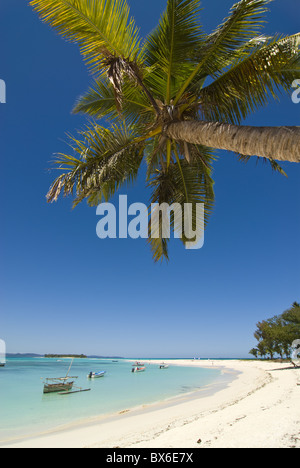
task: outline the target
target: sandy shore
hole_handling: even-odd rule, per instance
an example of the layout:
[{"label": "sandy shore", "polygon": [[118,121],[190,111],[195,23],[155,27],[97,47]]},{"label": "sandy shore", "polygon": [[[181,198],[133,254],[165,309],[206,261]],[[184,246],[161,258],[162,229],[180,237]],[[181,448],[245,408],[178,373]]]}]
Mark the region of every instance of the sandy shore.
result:
[{"label": "sandy shore", "polygon": [[225,373],[235,372],[235,378],[224,388],[214,393],[206,392],[196,394],[171,402],[138,408],[105,418],[101,418],[89,421],[80,426],[75,426],[9,445],[10,448],[193,448],[300,448],[300,375],[300,370],[292,369],[288,364],[248,361],[183,361],[170,361],[171,365],[213,366],[222,368]]}]

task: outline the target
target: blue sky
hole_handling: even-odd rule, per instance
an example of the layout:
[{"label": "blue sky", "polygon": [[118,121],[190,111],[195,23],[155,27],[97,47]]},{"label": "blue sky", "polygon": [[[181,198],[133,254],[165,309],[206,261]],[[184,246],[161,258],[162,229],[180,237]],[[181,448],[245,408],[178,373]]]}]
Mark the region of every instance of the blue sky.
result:
[{"label": "blue sky", "polygon": [[[85,124],[85,117],[70,114],[76,98],[86,91],[92,81],[76,47],[64,41],[38,19],[25,0],[2,0],[0,7],[0,76],[7,84],[7,104],[0,104],[0,156],[1,160],[0,209],[1,222],[0,241],[0,337],[6,341],[8,352],[65,353],[79,353],[144,357],[244,357],[255,344],[253,334],[257,321],[279,314],[300,298],[299,248],[300,217],[299,206],[300,196],[299,185],[300,167],[287,163],[283,164],[289,179],[272,172],[269,167],[252,161],[246,165],[237,161],[234,155],[221,151],[214,170],[216,206],[206,233],[204,248],[198,251],[185,251],[179,241],[172,241],[170,263],[154,264],[148,247],[144,240],[101,240],[96,237],[97,211],[84,203],[73,211],[71,199],[62,199],[52,206],[46,203],[45,195],[55,175],[50,170],[54,152],[66,151],[66,132],[73,133]],[[299,125],[300,106],[292,103],[291,97],[286,95],[246,120],[249,125]],[[293,34],[299,31],[299,12],[296,0],[275,0],[268,16],[267,33]],[[144,37],[155,25],[167,2],[160,0],[130,0],[131,9]],[[203,23],[207,32],[216,27],[228,13],[233,0],[203,0]],[[130,202],[148,202],[148,195],[142,174],[135,187],[120,192],[128,195]]]}]

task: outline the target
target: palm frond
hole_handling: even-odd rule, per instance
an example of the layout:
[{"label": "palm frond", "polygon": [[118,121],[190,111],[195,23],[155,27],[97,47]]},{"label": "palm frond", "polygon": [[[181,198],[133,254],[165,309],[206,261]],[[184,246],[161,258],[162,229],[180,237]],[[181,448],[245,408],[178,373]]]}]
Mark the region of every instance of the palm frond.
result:
[{"label": "palm frond", "polygon": [[[98,119],[106,118],[111,120],[120,119],[120,113],[116,107],[114,90],[109,81],[108,78],[102,77],[95,81],[94,85],[89,90],[86,94],[79,98],[73,110],[74,113],[83,113]],[[122,118],[126,120],[127,125],[131,125],[138,120],[142,118],[144,122],[153,118],[153,110],[145,96],[137,86],[132,86],[132,82],[125,78],[122,89]]]},{"label": "palm frond", "polygon": [[78,98],[76,103],[73,109],[73,113],[80,113],[87,114],[94,118],[100,119],[105,117],[114,119],[118,117],[118,114],[115,103],[115,95],[114,90],[112,86],[110,86],[109,80],[105,77],[101,77],[95,81],[94,85],[90,88],[86,94]]},{"label": "palm frond", "polygon": [[204,52],[202,59],[209,74],[214,74],[216,70],[224,68],[224,59],[227,66],[229,57],[235,57],[236,51],[244,51],[244,47],[251,40],[260,36],[262,27],[265,22],[265,14],[269,11],[268,6],[273,0],[242,0],[232,6],[229,16],[224,21],[207,39],[207,48]]},{"label": "palm frond", "polygon": [[291,84],[300,74],[298,70],[300,56],[299,52],[300,34],[282,39],[275,38],[258,47],[246,58],[239,62],[208,86],[198,90],[200,110],[205,119],[212,121],[230,122],[240,124],[250,113],[267,104],[270,95],[276,99],[279,91],[286,91],[290,92]]},{"label": "palm frond", "polygon": [[103,198],[108,201],[123,184],[133,182],[137,176],[143,156],[144,143],[137,143],[135,139],[136,135],[131,132],[123,125],[118,127],[114,126],[110,129],[94,125],[80,133],[80,139],[70,136],[70,146],[77,157],[73,155],[59,154],[55,162],[59,170],[64,171],[53,183],[47,196],[48,202],[56,201],[62,193],[66,196],[75,196],[74,206],[86,199],[91,206],[99,204]]},{"label": "palm frond", "polygon": [[[257,164],[261,163],[261,162],[268,165],[269,164],[274,172],[277,172],[282,175],[286,177],[288,177],[288,176],[278,162],[273,159],[261,158],[257,158]],[[247,156],[239,154],[238,155],[238,159],[243,162],[246,163],[253,159],[251,156]]]},{"label": "palm frond", "polygon": [[[173,151],[176,153],[167,171],[160,169],[154,170],[149,181],[149,186],[152,190],[151,203],[161,205],[166,202],[169,206],[178,204],[184,214],[185,204],[189,203],[193,207],[192,214],[192,228],[194,231],[199,224],[196,208],[197,204],[204,204],[204,220],[200,220],[206,226],[213,209],[214,203],[214,193],[212,176],[212,163],[214,157],[210,149],[205,147],[190,145],[191,160],[188,162],[184,159],[180,159],[179,155],[181,150],[180,146]],[[161,260],[164,258],[168,259],[168,247],[169,239],[163,237],[162,227],[162,223],[155,228],[154,234],[149,225],[149,241],[155,261]],[[192,240],[185,238],[183,224],[183,218],[179,216],[179,221],[172,210],[170,216],[171,227],[173,231],[178,233],[182,241],[185,245]]]},{"label": "palm frond", "polygon": [[268,10],[267,5],[274,0],[241,0],[231,8],[229,17],[212,33],[195,53],[194,58],[198,63],[189,77],[185,82],[176,97],[175,102],[176,104],[191,84],[199,81],[208,76],[215,76],[215,74],[229,65],[238,57],[244,56],[246,52],[245,44],[249,43],[249,41],[260,36],[262,26],[264,22],[263,16]]},{"label": "palm frond", "polygon": [[191,72],[193,68],[194,62],[189,61],[194,49],[199,47],[203,40],[203,33],[200,27],[199,18],[200,9],[199,4],[199,0],[168,0],[167,8],[161,18],[158,26],[150,35],[147,39],[145,45],[145,55],[148,66],[154,67],[153,72],[149,78],[149,83],[155,83],[157,97],[169,104],[182,82]]},{"label": "palm frond", "polygon": [[107,55],[115,57],[122,57],[128,60],[135,60],[139,54],[140,50],[139,46],[140,42],[137,28],[134,21],[130,16],[129,8],[126,0],[87,0],[83,1],[79,0],[31,0],[30,4],[37,12],[42,20],[50,25],[57,30],[60,35],[69,40],[78,44],[82,53],[84,58],[93,71],[100,72],[100,61],[107,58]]}]

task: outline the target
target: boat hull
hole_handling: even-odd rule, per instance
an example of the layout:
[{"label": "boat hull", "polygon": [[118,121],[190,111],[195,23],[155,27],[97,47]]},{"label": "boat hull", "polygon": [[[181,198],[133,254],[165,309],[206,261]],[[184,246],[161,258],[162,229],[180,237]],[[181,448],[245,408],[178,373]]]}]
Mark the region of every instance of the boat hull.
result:
[{"label": "boat hull", "polygon": [[102,372],[98,373],[92,373],[88,375],[88,378],[91,379],[96,379],[104,377],[106,372]]},{"label": "boat hull", "polygon": [[147,369],[144,367],[140,368],[136,367],[135,367],[132,369],[132,373],[136,373],[143,372]]},{"label": "boat hull", "polygon": [[49,384],[45,384],[43,393],[45,394],[63,392],[72,390],[74,383],[75,382],[70,382],[68,383]]}]

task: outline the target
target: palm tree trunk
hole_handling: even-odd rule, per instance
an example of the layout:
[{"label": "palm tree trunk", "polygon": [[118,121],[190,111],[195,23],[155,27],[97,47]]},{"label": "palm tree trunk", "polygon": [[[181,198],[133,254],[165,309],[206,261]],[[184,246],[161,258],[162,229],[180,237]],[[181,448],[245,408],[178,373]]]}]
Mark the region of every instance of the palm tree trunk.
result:
[{"label": "palm tree trunk", "polygon": [[184,121],[170,124],[165,131],[165,135],[169,138],[195,144],[199,144],[218,149],[228,150],[246,156],[256,156],[281,161],[300,162],[300,127],[261,127],[239,126],[221,123],[199,121]]}]

